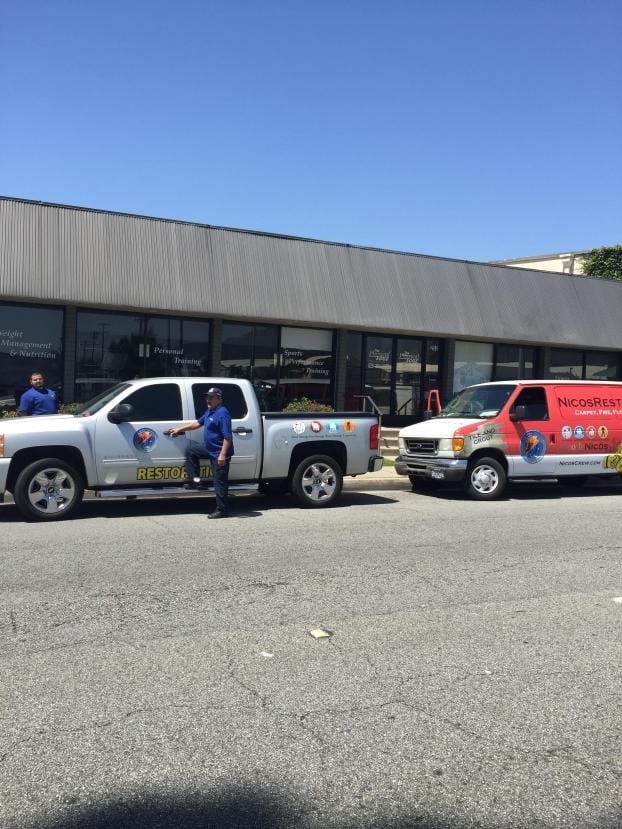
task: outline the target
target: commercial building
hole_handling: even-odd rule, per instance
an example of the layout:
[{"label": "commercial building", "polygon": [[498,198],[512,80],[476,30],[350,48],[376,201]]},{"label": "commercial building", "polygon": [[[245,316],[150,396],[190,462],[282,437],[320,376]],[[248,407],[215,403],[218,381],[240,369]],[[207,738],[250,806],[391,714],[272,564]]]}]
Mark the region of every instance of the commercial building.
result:
[{"label": "commercial building", "polygon": [[271,409],[303,396],[330,404],[341,410],[361,409],[363,396],[372,398],[390,425],[414,421],[420,416],[428,389],[438,388],[444,401],[456,388],[487,379],[550,378],[622,378],[622,283],[218,227],[0,197],[0,401],[23,389],[31,370],[41,370],[65,401],[82,401],[123,379],[146,376],[203,374],[249,378],[261,387]]},{"label": "commercial building", "polygon": [[583,274],[583,263],[585,255],[588,251],[584,250],[548,254],[517,258],[498,260],[492,263],[506,266],[531,269],[575,275],[579,275]]}]

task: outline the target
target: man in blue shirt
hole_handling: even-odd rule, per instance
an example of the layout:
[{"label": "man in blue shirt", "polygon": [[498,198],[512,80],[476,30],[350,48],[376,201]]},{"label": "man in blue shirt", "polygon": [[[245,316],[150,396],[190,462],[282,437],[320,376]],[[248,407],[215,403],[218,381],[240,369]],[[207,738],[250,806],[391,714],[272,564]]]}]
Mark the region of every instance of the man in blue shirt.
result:
[{"label": "man in blue shirt", "polygon": [[216,498],[216,510],[206,516],[210,519],[226,517],[228,513],[227,499],[230,458],[234,455],[230,413],[222,401],[223,394],[221,388],[211,387],[206,394],[207,411],[197,420],[180,427],[171,429],[164,433],[173,437],[203,427],[205,448],[190,445],[185,452],[186,489],[200,489],[200,460],[206,458],[210,460]]},{"label": "man in blue shirt", "polygon": [[45,383],[43,375],[39,372],[32,372],[30,379],[31,387],[21,396],[18,409],[18,415],[23,416],[34,416],[52,414],[58,413],[58,402],[54,391],[45,387]]}]

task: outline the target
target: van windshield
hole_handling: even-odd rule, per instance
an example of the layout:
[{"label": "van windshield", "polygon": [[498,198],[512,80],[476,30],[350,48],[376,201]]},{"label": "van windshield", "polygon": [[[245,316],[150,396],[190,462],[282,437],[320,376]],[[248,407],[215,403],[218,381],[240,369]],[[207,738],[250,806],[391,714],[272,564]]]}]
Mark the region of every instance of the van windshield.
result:
[{"label": "van windshield", "polygon": [[442,418],[472,418],[483,419],[496,417],[502,409],[517,386],[509,385],[485,385],[468,387],[458,392],[443,409],[438,416]]},{"label": "van windshield", "polygon": [[75,411],[74,416],[79,417],[87,417],[93,415],[109,402],[122,391],[130,387],[130,383],[120,383],[94,397]]}]

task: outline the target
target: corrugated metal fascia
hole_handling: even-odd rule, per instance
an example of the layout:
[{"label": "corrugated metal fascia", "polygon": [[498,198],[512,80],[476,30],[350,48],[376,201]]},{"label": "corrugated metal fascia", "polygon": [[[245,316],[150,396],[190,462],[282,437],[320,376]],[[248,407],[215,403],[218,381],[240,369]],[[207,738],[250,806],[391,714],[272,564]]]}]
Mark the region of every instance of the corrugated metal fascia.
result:
[{"label": "corrugated metal fascia", "polygon": [[565,275],[306,240],[107,213],[0,200],[0,293],[4,295],[86,305],[131,308],[377,330],[569,345],[622,350],[622,284]]}]

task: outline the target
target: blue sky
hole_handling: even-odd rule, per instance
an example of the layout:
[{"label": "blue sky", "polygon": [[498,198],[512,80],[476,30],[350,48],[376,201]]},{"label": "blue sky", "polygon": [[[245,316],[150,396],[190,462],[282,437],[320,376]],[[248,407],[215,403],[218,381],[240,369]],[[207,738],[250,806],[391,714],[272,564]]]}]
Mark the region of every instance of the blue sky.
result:
[{"label": "blue sky", "polygon": [[336,0],[313,2],[171,0],[3,0],[0,32],[0,194],[12,196],[467,259],[490,260],[622,243],[622,4],[617,0],[406,0],[378,2]]}]

